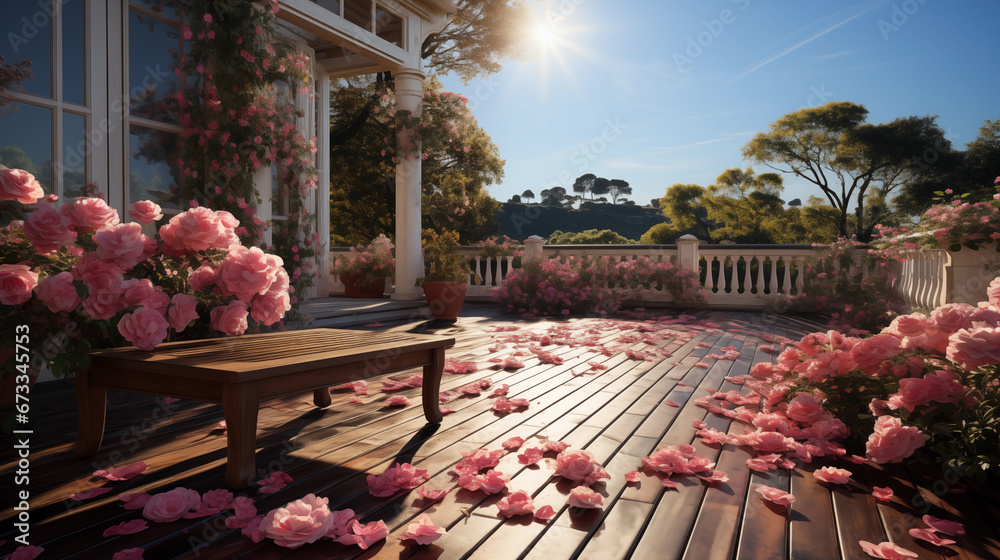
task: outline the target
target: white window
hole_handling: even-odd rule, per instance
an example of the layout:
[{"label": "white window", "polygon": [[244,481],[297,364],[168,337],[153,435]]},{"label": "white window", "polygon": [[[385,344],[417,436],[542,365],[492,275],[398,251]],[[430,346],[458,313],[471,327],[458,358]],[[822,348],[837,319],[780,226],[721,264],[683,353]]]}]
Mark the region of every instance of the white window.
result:
[{"label": "white window", "polygon": [[104,35],[103,0],[62,0],[58,2],[38,2],[22,1],[5,3],[0,24],[0,52],[5,72],[30,60],[30,77],[19,83],[12,83],[0,106],[0,165],[28,170],[36,177],[47,193],[69,198],[80,195],[85,182],[96,181],[105,189],[107,181],[107,155],[106,118],[106,95],[101,68],[95,68],[93,62],[104,58],[104,44],[93,45],[87,38]]}]

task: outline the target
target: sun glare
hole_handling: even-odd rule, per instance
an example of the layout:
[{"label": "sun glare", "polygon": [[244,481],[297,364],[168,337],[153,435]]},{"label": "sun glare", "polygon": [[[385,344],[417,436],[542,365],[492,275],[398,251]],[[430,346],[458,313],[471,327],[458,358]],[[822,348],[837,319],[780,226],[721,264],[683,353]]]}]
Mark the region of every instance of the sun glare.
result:
[{"label": "sun glare", "polygon": [[531,36],[537,47],[544,48],[548,48],[552,46],[555,41],[556,30],[553,25],[545,21],[538,21],[533,24],[531,31]]}]

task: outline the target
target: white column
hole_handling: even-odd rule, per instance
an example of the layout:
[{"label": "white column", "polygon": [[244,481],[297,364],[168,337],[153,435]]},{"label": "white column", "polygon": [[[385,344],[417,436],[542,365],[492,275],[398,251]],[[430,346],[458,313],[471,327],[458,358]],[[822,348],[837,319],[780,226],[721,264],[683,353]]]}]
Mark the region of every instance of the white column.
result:
[{"label": "white column", "polygon": [[317,111],[318,115],[317,138],[317,148],[319,154],[316,205],[316,230],[320,236],[320,245],[316,248],[318,252],[317,257],[318,272],[320,276],[316,284],[317,294],[320,298],[329,296],[332,283],[330,269],[331,265],[329,257],[330,225],[330,155],[329,134],[330,112],[330,76],[324,71],[317,68]]},{"label": "white column", "polygon": [[525,249],[524,260],[528,261],[531,260],[539,260],[542,258],[543,246],[546,240],[537,235],[533,235],[526,239],[524,243]]},{"label": "white column", "polygon": [[[416,279],[425,276],[421,248],[421,160],[419,156],[421,147],[417,131],[409,131],[415,138],[416,148],[409,152],[410,158],[397,151],[396,185],[396,285],[392,299],[405,300],[417,300],[423,298],[422,289],[416,286]],[[418,70],[404,68],[393,71],[397,111],[407,110],[414,116],[421,115],[424,73]],[[407,131],[399,130],[398,135],[403,136]]]},{"label": "white column", "polygon": [[[699,258],[699,253],[698,248],[699,240],[693,235],[687,234],[680,237],[676,242],[678,253],[678,261],[681,266],[693,270],[697,270]],[[711,274],[711,263],[709,263],[709,277]]]}]

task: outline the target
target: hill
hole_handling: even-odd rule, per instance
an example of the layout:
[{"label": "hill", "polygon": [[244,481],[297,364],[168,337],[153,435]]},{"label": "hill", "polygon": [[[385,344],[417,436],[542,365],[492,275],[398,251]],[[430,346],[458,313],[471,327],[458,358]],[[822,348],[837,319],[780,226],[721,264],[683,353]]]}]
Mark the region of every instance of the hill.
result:
[{"label": "hill", "polygon": [[497,214],[501,235],[506,235],[514,239],[523,240],[532,235],[547,237],[557,230],[565,232],[580,232],[590,229],[604,230],[609,229],[629,239],[637,240],[653,225],[668,221],[658,209],[633,205],[619,205],[587,203],[584,207],[579,209],[516,203],[503,203]]}]

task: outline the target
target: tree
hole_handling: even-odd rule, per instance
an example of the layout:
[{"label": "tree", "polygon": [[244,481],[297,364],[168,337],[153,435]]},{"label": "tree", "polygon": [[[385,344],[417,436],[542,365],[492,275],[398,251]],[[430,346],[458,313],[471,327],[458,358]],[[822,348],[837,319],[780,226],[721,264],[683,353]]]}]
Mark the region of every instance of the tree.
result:
[{"label": "tree", "polygon": [[667,189],[665,196],[660,199],[659,206],[664,215],[668,218],[675,229],[679,231],[690,230],[699,238],[708,242],[712,242],[712,230],[715,226],[708,219],[708,215],[702,199],[705,193],[705,189],[699,185],[691,184],[675,184]]},{"label": "tree", "polygon": [[534,199],[535,198],[535,194],[529,189],[530,190],[526,190],[521,194],[521,198],[529,201]]},{"label": "tree", "polygon": [[779,195],[783,189],[781,176],[775,173],[755,174],[751,167],[744,170],[733,168],[725,171],[717,178],[716,184],[707,188],[701,200],[706,207],[709,220],[719,226],[712,232],[717,241],[766,244],[775,242],[774,231],[782,228],[780,223],[784,215],[783,202]]},{"label": "tree", "polygon": [[597,177],[594,181],[591,189],[592,197],[600,197],[609,194],[610,190],[610,182],[608,179],[601,177]]},{"label": "tree", "polygon": [[608,194],[611,195],[613,204],[618,204],[618,199],[624,195],[632,194],[632,189],[626,181],[619,179],[613,179],[608,181]]},{"label": "tree", "polygon": [[542,190],[540,194],[540,204],[548,206],[555,206],[562,207],[566,201],[566,189],[562,187],[552,187],[554,188]]},{"label": "tree", "polygon": [[636,242],[608,229],[598,231],[597,229],[590,229],[579,233],[555,231],[549,236],[547,243],[555,245],[568,244],[635,244]]},{"label": "tree", "polygon": [[[783,165],[774,169],[802,178],[818,186],[832,206],[839,210],[838,229],[846,237],[853,233],[861,240],[869,239],[875,224],[874,220],[866,220],[865,205],[870,188],[877,189],[886,201],[894,189],[908,180],[915,171],[911,158],[920,156],[928,148],[947,147],[948,143],[933,117],[908,117],[877,125],[864,123],[869,111],[863,106],[848,102],[832,102],[822,106],[803,109],[787,114],[770,126],[769,132],[757,134],[742,150],[743,156],[757,163]],[[853,203],[856,220],[854,231],[848,232],[848,213]]]},{"label": "tree", "polygon": [[594,195],[592,190],[594,183],[597,178],[594,174],[590,173],[579,176],[572,186],[573,191],[582,195],[589,193],[592,200]]},{"label": "tree", "polygon": [[494,74],[501,69],[501,61],[524,54],[521,49],[526,42],[522,40],[534,18],[533,12],[523,0],[459,0],[447,23],[441,31],[427,35],[421,46],[421,56],[425,61],[426,66],[441,74],[455,72],[467,86],[473,78]]},{"label": "tree", "polygon": [[411,153],[405,145],[398,153],[395,145],[397,121],[392,96],[378,91],[379,81],[370,78],[345,82],[332,90],[332,128],[348,126],[357,114],[356,109],[377,98],[378,102],[356,134],[331,149],[331,241],[352,244],[370,240],[379,234],[395,231],[395,158],[422,158],[421,168],[423,221],[428,228],[457,230],[464,242],[474,242],[496,233],[495,213],[500,204],[488,195],[486,187],[502,179],[504,163],[489,136],[478,126],[461,96],[447,92],[439,92],[440,83],[433,79],[425,80],[425,104],[420,120],[426,127],[422,128],[423,148],[421,153]]},{"label": "tree", "polygon": [[653,226],[645,233],[640,237],[639,244],[669,244],[674,243],[681,234],[672,224],[666,223],[660,223]]},{"label": "tree", "polygon": [[509,199],[510,204],[511,203],[516,203],[520,204],[521,202],[521,196],[516,194]]}]

